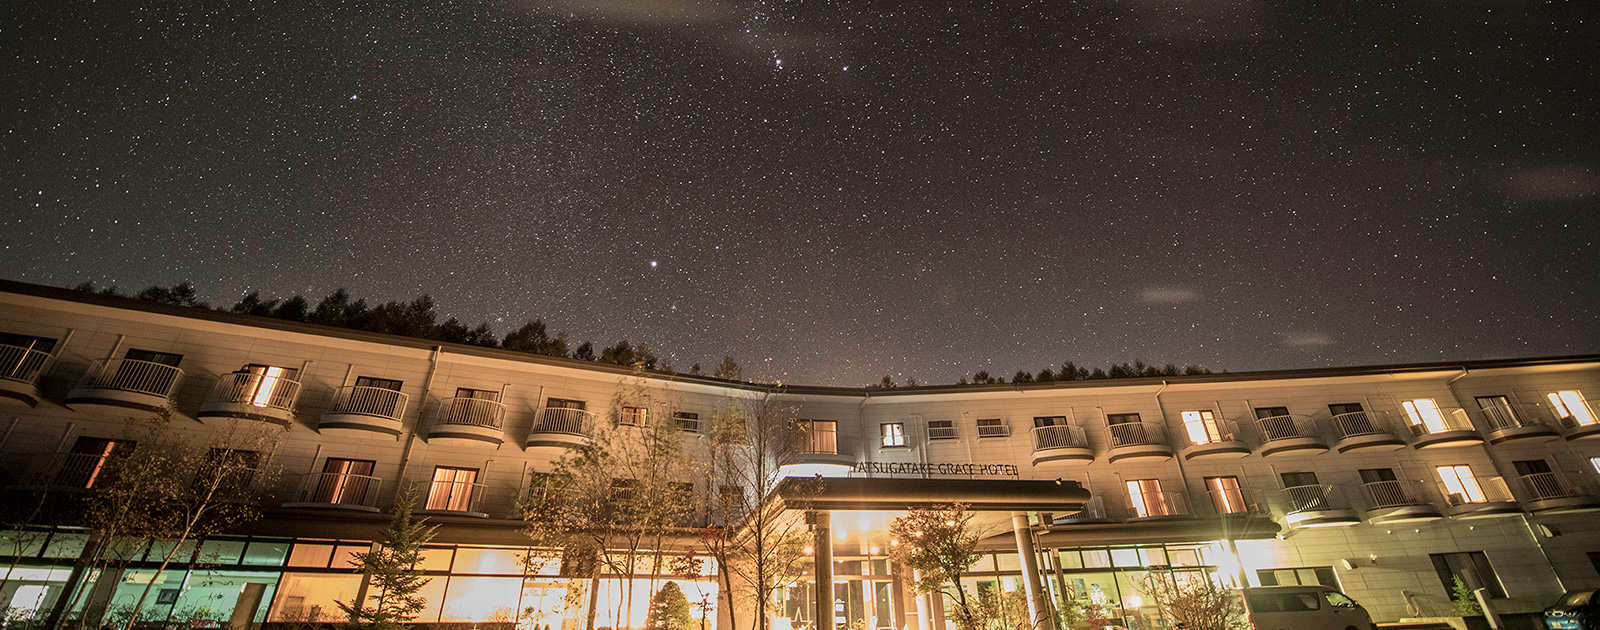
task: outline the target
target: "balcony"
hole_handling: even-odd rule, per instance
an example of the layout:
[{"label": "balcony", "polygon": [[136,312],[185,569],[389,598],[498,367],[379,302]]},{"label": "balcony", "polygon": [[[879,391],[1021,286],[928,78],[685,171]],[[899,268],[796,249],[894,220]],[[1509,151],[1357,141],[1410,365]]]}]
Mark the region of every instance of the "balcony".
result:
[{"label": "balcony", "polygon": [[838,452],[837,424],[832,421],[798,421],[793,436],[794,441],[793,451],[785,457],[780,467],[784,474],[790,476],[838,476],[848,473],[856,463],[852,454]]},{"label": "balcony", "polygon": [[1535,420],[1532,414],[1522,412],[1510,406],[1496,404],[1479,410],[1488,429],[1487,437],[1490,444],[1497,444],[1514,441],[1532,442],[1552,440],[1561,437],[1556,429],[1551,425]]},{"label": "balcony", "polygon": [[1243,488],[1213,488],[1206,492],[1211,511],[1214,515],[1222,518],[1260,516],[1266,513],[1262,506],[1255,502],[1246,493]]},{"label": "balcony", "polygon": [[1393,427],[1386,414],[1375,411],[1359,411],[1333,415],[1331,421],[1338,434],[1339,438],[1333,446],[1338,453],[1357,452],[1375,452],[1396,450],[1406,446],[1405,440]]},{"label": "balcony", "polygon": [[1423,418],[1420,423],[1413,423],[1408,426],[1412,437],[1412,446],[1418,450],[1472,446],[1484,443],[1484,438],[1473,426],[1464,410],[1457,408],[1439,408],[1436,414],[1431,413]]},{"label": "balcony", "polygon": [[1285,514],[1285,524],[1294,529],[1320,528],[1348,526],[1359,524],[1361,520],[1344,496],[1340,487],[1328,485],[1310,485],[1285,488],[1280,492]]},{"label": "balcony", "polygon": [[377,501],[382,483],[381,479],[373,476],[334,472],[304,474],[299,481],[292,501],[284,503],[283,507],[294,508],[338,509],[371,512],[379,512]]},{"label": "balcony", "polygon": [[1169,491],[1147,493],[1128,497],[1127,522],[1135,522],[1179,518],[1193,518],[1184,493]]},{"label": "balcony", "polygon": [[1504,479],[1500,477],[1478,477],[1472,485],[1460,488],[1453,493],[1448,485],[1441,483],[1439,487],[1448,505],[1448,513],[1452,518],[1476,519],[1518,515],[1524,512],[1516,501]]},{"label": "balcony", "polygon": [[321,418],[318,425],[319,431],[331,429],[375,432],[397,437],[401,434],[402,419],[408,400],[408,395],[395,390],[366,386],[344,386],[336,389],[331,405]]},{"label": "balcony", "polygon": [[1254,422],[1263,441],[1258,451],[1265,457],[1271,457],[1291,454],[1314,455],[1330,450],[1326,441],[1316,433],[1314,423],[1308,418],[1299,418],[1289,415],[1262,417]]},{"label": "balcony", "polygon": [[104,359],[93,362],[83,380],[67,394],[66,404],[71,407],[94,406],[129,408],[147,411],[158,411],[167,407],[183,373],[179,368],[155,362],[127,359]]},{"label": "balcony", "polygon": [[434,480],[429,482],[429,490],[426,500],[418,510],[419,514],[436,514],[488,518],[482,507],[487,491],[487,486],[475,482]]},{"label": "balcony", "polygon": [[1563,417],[1557,418],[1555,424],[1559,426],[1563,432],[1565,439],[1570,441],[1575,440],[1600,438],[1600,419],[1600,410],[1595,404],[1585,400],[1580,399],[1570,403],[1573,407]]},{"label": "balcony", "polygon": [[581,409],[557,407],[544,407],[537,410],[535,422],[526,439],[525,446],[530,448],[539,447],[563,448],[588,445],[594,433],[597,417],[594,413]]},{"label": "balcony", "polygon": [[74,492],[88,492],[109,480],[111,456],[97,453],[55,453],[50,454],[35,454],[28,456],[26,468],[8,486],[15,489]]},{"label": "balcony", "polygon": [[1066,464],[1085,464],[1092,461],[1095,456],[1087,441],[1086,434],[1082,427],[1071,425],[1053,425],[1036,427],[1031,430],[1033,449],[1032,462],[1035,467],[1047,463]]},{"label": "balcony", "polygon": [[1163,424],[1149,422],[1128,422],[1108,425],[1108,431],[1110,442],[1108,461],[1112,463],[1123,462],[1157,462],[1170,460],[1173,456],[1173,448],[1167,443]]},{"label": "balcony", "polygon": [[1180,453],[1185,460],[1224,459],[1236,459],[1249,455],[1252,450],[1250,446],[1240,439],[1235,423],[1226,420],[1207,419],[1198,421],[1188,421],[1184,423],[1184,430],[1189,444],[1181,449]]},{"label": "balcony", "polygon": [[507,406],[501,402],[480,398],[455,397],[442,400],[433,418],[428,435],[428,441],[444,439],[493,444],[499,447],[504,441],[504,422]]},{"label": "balcony", "polygon": [[31,407],[36,405],[41,399],[38,383],[43,374],[53,365],[55,359],[54,355],[29,348],[0,344],[0,398],[14,400]]},{"label": "balcony", "polygon": [[268,422],[288,427],[293,420],[293,409],[301,390],[301,384],[297,381],[281,377],[249,372],[236,372],[222,375],[208,400],[197,413],[198,418],[216,417],[241,418]]},{"label": "balcony", "polygon": [[1529,511],[1538,514],[1557,514],[1600,510],[1600,500],[1591,489],[1583,488],[1572,480],[1577,477],[1570,477],[1558,472],[1544,472],[1518,476],[1518,482],[1528,500],[1526,506]]},{"label": "balcony", "polygon": [[1054,519],[1051,525],[1072,525],[1110,523],[1105,510],[1103,498],[1097,495],[1085,502],[1079,512],[1063,515]]},{"label": "balcony", "polygon": [[1366,483],[1360,487],[1366,507],[1366,516],[1372,524],[1412,523],[1440,520],[1444,517],[1443,512],[1427,498],[1424,485],[1418,482],[1409,480],[1391,480]]}]

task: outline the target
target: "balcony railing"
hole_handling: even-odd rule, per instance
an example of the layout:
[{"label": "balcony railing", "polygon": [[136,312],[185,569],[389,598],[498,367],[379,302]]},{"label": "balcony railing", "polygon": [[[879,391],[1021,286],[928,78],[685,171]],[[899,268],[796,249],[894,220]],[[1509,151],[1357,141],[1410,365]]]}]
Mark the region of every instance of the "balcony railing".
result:
[{"label": "balcony railing", "polygon": [[97,360],[91,366],[81,386],[87,389],[101,389],[123,391],[165,398],[170,396],[184,371],[176,367],[154,362],[122,358]]},{"label": "balcony railing", "polygon": [[95,453],[53,453],[29,456],[27,469],[16,486],[23,487],[58,490],[77,490],[84,491],[99,487],[109,481],[114,456]]},{"label": "balcony railing", "polygon": [[1385,413],[1376,411],[1358,411],[1333,415],[1331,420],[1341,439],[1386,433],[1390,433],[1389,423]]},{"label": "balcony railing", "polygon": [[1309,437],[1316,437],[1315,429],[1310,419],[1302,418],[1297,418],[1291,415],[1280,415],[1258,418],[1255,422],[1264,443],[1278,440]]},{"label": "balcony railing", "polygon": [[340,506],[358,508],[376,509],[382,480],[374,476],[332,472],[306,474],[302,477],[294,503],[314,505]]},{"label": "balcony railing", "polygon": [[1544,472],[1518,476],[1518,481],[1525,493],[1533,500],[1543,500],[1591,496],[1591,493],[1580,488],[1577,484],[1573,483],[1564,475],[1558,472]]},{"label": "balcony railing", "polygon": [[1140,445],[1165,444],[1165,435],[1164,428],[1161,424],[1149,422],[1128,422],[1108,425],[1111,448]]},{"label": "balcony railing", "polygon": [[1003,422],[993,424],[984,424],[980,423],[976,427],[977,436],[981,438],[986,437],[1006,437],[1010,435],[1009,426]]},{"label": "balcony railing", "polygon": [[1424,417],[1421,423],[1414,423],[1409,425],[1409,430],[1413,436],[1421,436],[1458,431],[1476,431],[1464,410],[1460,408],[1438,408],[1438,415],[1431,415]]},{"label": "balcony railing", "polygon": [[223,375],[213,392],[212,401],[257,406],[291,412],[301,390],[301,384],[297,381],[275,376],[249,372],[236,372]]},{"label": "balcony railing", "polygon": [[1129,518],[1150,518],[1180,516],[1186,516],[1190,514],[1187,500],[1183,493],[1171,491],[1163,491],[1150,493],[1142,493],[1136,496],[1129,496]]},{"label": "balcony railing", "polygon": [[1190,445],[1213,444],[1225,442],[1233,442],[1238,440],[1236,423],[1223,419],[1204,419],[1204,420],[1184,422],[1185,437]]},{"label": "balcony railing", "polygon": [[538,410],[538,417],[532,430],[533,433],[556,433],[587,437],[592,436],[595,425],[595,414],[583,409],[556,407],[545,407]]},{"label": "balcony railing", "polygon": [[1410,480],[1389,480],[1365,483],[1360,488],[1368,509],[1380,509],[1424,505],[1428,504],[1423,484]]},{"label": "balcony railing", "polygon": [[1031,431],[1034,451],[1063,448],[1089,448],[1085,432],[1082,427],[1071,425],[1052,425],[1035,427]]},{"label": "balcony railing", "polygon": [[502,428],[507,406],[500,402],[488,399],[464,397],[454,397],[442,400],[436,419],[436,424],[443,425],[474,426],[498,430]]},{"label": "balcony railing", "polygon": [[0,344],[0,379],[36,384],[41,376],[54,360],[54,355],[33,349]]},{"label": "balcony railing", "polygon": [[1286,514],[1293,515],[1298,513],[1350,509],[1340,487],[1329,485],[1306,485],[1286,488],[1282,490],[1283,506]]},{"label": "balcony railing", "polygon": [[1207,493],[1212,508],[1218,515],[1241,514],[1260,512],[1260,507],[1250,500],[1243,488],[1211,488]]},{"label": "balcony railing", "polygon": [[1480,410],[1490,431],[1498,431],[1502,430],[1538,426],[1543,426],[1543,423],[1536,420],[1534,415],[1530,413],[1522,413],[1511,406],[1496,404],[1485,407]]},{"label": "balcony railing", "polygon": [[838,453],[837,444],[837,431],[835,426],[819,426],[815,424],[810,424],[798,429],[795,438],[797,442],[797,454],[804,455],[834,455]]},{"label": "balcony railing", "polygon": [[486,491],[486,486],[480,483],[457,481],[442,481],[436,480],[430,482],[428,497],[422,509],[432,511],[482,513],[481,507]]},{"label": "balcony railing", "polygon": [[1451,507],[1473,504],[1515,502],[1514,497],[1504,479],[1500,477],[1476,477],[1472,485],[1464,485],[1454,491],[1446,484],[1441,482],[1438,487],[1443,496]]},{"label": "balcony railing", "polygon": [[404,413],[408,400],[408,395],[395,390],[366,386],[345,386],[336,388],[332,403],[326,414],[350,414],[374,416],[398,421]]}]

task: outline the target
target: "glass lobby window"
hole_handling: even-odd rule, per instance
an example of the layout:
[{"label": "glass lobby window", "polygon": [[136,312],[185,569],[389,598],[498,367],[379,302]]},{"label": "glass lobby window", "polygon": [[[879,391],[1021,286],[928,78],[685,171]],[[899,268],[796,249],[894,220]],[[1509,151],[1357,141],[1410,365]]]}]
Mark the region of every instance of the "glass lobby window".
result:
[{"label": "glass lobby window", "polygon": [[1547,394],[1552,410],[1561,423],[1568,426],[1586,426],[1596,424],[1597,420],[1579,391],[1570,390],[1555,392]]},{"label": "glass lobby window", "polygon": [[1436,470],[1441,480],[1445,484],[1448,494],[1452,495],[1451,502],[1457,504],[1464,502],[1485,502],[1486,498],[1469,466],[1464,465],[1438,466]]},{"label": "glass lobby window", "polygon": [[1181,418],[1184,424],[1185,431],[1192,443],[1197,444],[1209,444],[1223,441],[1223,437],[1212,411],[1208,410],[1181,411]]},{"label": "glass lobby window", "polygon": [[903,423],[884,423],[880,425],[881,443],[882,447],[901,447],[906,445],[906,443]]}]

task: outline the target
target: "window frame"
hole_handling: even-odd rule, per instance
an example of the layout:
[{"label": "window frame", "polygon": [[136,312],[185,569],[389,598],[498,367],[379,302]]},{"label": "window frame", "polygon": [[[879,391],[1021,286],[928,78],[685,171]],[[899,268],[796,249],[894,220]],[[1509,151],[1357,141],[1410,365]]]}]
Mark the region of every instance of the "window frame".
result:
[{"label": "window frame", "polygon": [[885,448],[903,448],[908,446],[903,422],[886,422],[880,424],[880,447]]}]

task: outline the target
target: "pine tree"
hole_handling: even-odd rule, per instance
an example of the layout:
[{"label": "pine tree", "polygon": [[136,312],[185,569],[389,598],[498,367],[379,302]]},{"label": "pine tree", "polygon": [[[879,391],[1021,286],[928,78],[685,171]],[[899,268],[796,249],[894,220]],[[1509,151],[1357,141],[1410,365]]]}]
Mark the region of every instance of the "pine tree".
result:
[{"label": "pine tree", "polygon": [[689,603],[686,596],[676,583],[668,581],[652,598],[644,627],[647,630],[691,630],[692,621]]},{"label": "pine tree", "polygon": [[399,630],[404,622],[414,619],[426,604],[425,599],[417,594],[428,581],[417,566],[421,558],[422,547],[434,537],[437,527],[425,525],[425,519],[412,519],[412,512],[416,499],[415,488],[407,486],[396,498],[393,517],[384,532],[379,550],[354,554],[352,562],[358,570],[371,576],[367,600],[370,606],[359,600],[336,603],[349,620],[344,626],[347,630]]}]

